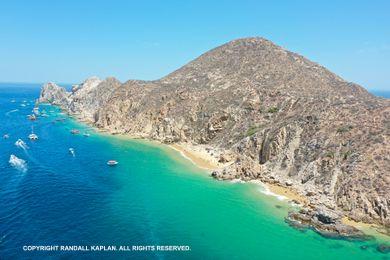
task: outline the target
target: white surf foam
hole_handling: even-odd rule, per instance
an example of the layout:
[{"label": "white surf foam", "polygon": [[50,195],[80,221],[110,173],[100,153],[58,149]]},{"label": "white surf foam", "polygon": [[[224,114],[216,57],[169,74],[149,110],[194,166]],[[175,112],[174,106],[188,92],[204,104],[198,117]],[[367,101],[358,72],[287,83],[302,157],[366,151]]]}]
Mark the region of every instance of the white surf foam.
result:
[{"label": "white surf foam", "polygon": [[232,183],[244,183],[246,182],[240,179],[233,179],[229,181]]},{"label": "white surf foam", "polygon": [[26,161],[23,160],[12,154],[11,153],[9,161],[10,165],[19,171],[23,172],[23,173],[27,172],[27,165]]},{"label": "white surf foam", "polygon": [[259,185],[260,187],[259,191],[264,194],[270,196],[276,197],[278,200],[283,201],[288,199],[288,198],[282,195],[277,194],[271,191],[267,185],[266,186],[263,182],[256,180],[251,181],[251,182]]}]

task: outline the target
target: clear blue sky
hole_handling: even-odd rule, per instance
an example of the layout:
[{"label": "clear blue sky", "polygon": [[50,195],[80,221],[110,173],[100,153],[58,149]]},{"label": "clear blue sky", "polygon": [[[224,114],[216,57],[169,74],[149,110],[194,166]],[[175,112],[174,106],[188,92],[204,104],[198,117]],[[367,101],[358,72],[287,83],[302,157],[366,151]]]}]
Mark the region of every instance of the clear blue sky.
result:
[{"label": "clear blue sky", "polygon": [[157,79],[176,69],[208,50],[232,39],[251,36],[261,36],[271,40],[287,49],[297,52],[325,66],[346,79],[360,84],[370,89],[390,90],[390,1],[340,1],[266,1],[205,1],[201,0],[193,1],[108,1],[65,0],[61,1],[36,1],[0,0],[0,82],[40,82],[51,81],[71,83],[78,82],[91,75],[96,75],[100,77],[114,76],[123,81],[130,79]]}]

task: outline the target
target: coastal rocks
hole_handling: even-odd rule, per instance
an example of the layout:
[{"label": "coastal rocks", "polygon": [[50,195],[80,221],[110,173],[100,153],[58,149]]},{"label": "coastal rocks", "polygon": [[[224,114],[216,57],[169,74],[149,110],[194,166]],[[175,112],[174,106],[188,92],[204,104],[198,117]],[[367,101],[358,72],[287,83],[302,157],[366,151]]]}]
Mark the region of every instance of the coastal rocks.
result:
[{"label": "coastal rocks", "polygon": [[61,87],[56,84],[52,82],[49,82],[44,85],[42,89],[39,97],[38,102],[43,103],[48,102],[46,103],[51,103],[55,105],[57,105],[63,108],[67,108],[67,107],[69,103],[69,99],[70,93],[69,93],[64,89],[66,88]]},{"label": "coastal rocks", "polygon": [[106,104],[106,103],[111,96],[112,92],[122,84],[114,78],[108,78],[103,81],[96,77],[91,77],[83,82],[82,84],[72,86],[71,92],[67,92],[64,88],[57,85],[51,82],[44,85],[41,92],[38,102],[47,102],[59,106],[67,112],[71,114],[77,115],[79,119],[93,123],[98,120],[97,115],[98,109]]},{"label": "coastal rocks", "polygon": [[291,226],[299,229],[310,228],[325,237],[336,238],[356,239],[361,240],[366,240],[371,238],[366,235],[361,231],[352,226],[346,225],[341,222],[340,216],[336,213],[323,208],[318,210],[302,209],[298,212],[289,212],[288,216],[284,220]]},{"label": "coastal rocks", "polygon": [[226,163],[231,162],[235,160],[236,156],[232,151],[227,151],[223,153],[222,153],[219,158],[218,162],[222,163]]},{"label": "coastal rocks", "polygon": [[244,181],[254,180],[255,179],[259,179],[261,175],[262,170],[262,166],[257,163],[242,156],[237,156],[236,161],[222,168],[213,171],[211,175],[215,178],[221,180],[227,180],[240,179]]},{"label": "coastal rocks", "polygon": [[70,102],[68,108],[70,113],[78,115],[85,120],[93,123],[97,121],[97,112],[99,108],[105,105],[108,100],[111,96],[112,92],[122,84],[114,78],[109,78],[102,80],[96,77],[91,77],[86,80],[76,88],[74,88],[72,93],[70,96]]}]

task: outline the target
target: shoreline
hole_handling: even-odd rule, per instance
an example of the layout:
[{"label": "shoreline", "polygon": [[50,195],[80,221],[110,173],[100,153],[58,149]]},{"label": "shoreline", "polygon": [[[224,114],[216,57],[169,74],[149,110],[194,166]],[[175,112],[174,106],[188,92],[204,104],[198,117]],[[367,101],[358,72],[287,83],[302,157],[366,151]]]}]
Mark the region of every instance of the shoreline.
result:
[{"label": "shoreline", "polygon": [[[199,148],[195,150],[194,145],[183,143],[178,143],[174,144],[168,144],[169,147],[180,153],[180,155],[190,161],[199,168],[211,171],[227,166],[227,164],[218,163],[215,157],[211,156],[208,152]],[[274,183],[268,183],[257,180],[252,180],[247,183],[253,183],[264,188],[263,194],[275,197],[280,200],[297,205],[300,207],[309,205],[309,199],[300,194],[292,188],[287,187]],[[381,231],[381,226],[367,223],[350,220],[348,217],[344,217],[340,220],[345,224],[354,227],[368,235],[372,235],[385,241],[390,241],[389,235]],[[233,181],[242,181],[240,180],[230,180]]]},{"label": "shoreline", "polygon": [[259,185],[263,187],[265,190],[263,193],[267,195],[276,197],[280,200],[285,200],[289,202],[303,206],[308,205],[309,203],[308,199],[294,190],[294,189],[286,187],[276,184],[267,183],[257,180],[253,180],[249,183],[254,183]]},{"label": "shoreline", "polygon": [[[157,140],[150,139],[146,136],[142,136],[125,134],[119,134],[113,133],[105,129],[99,128],[87,121],[80,118],[72,117],[77,122],[91,126],[100,134],[107,135],[113,137],[134,140],[145,140],[155,142],[161,145],[164,145],[176,151],[184,158],[190,161],[198,168],[211,171],[230,165],[228,164],[219,163],[217,157],[210,154],[210,153],[206,148],[199,145],[195,145],[188,143],[179,143],[169,144],[163,143]],[[266,190],[261,193],[271,196],[276,197],[279,199],[294,203],[301,207],[309,205],[309,201],[305,196],[301,195],[293,189],[274,183],[268,183],[257,180],[252,180],[248,182],[260,185]],[[354,221],[345,216],[341,219],[342,223],[356,228],[369,235],[382,239],[386,241],[390,241],[390,236],[385,232],[379,231],[386,228],[379,225]],[[209,146],[208,149],[212,149]]]},{"label": "shoreline", "polygon": [[374,236],[375,238],[379,238],[388,242],[390,241],[390,237],[385,228],[378,225],[355,221],[345,216],[341,220],[342,223],[356,228],[364,233],[368,235]]},{"label": "shoreline", "polygon": [[225,166],[217,161],[216,158],[213,157],[204,150],[201,149],[195,150],[193,146],[188,144],[180,143],[177,143],[173,144],[169,144],[168,146],[173,149],[177,151],[184,157],[189,160],[195,165],[199,168],[205,169],[210,171],[218,169]]}]

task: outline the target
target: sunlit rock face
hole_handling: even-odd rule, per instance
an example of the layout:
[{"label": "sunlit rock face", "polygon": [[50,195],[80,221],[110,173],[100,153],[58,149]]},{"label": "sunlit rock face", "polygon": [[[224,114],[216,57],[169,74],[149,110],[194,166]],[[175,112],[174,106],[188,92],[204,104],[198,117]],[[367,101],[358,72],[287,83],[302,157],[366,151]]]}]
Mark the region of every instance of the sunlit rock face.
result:
[{"label": "sunlit rock face", "polygon": [[73,92],[67,92],[53,83],[48,83],[43,87],[39,101],[48,101],[60,106],[70,113],[112,133],[124,133],[157,140],[168,143],[185,142],[206,146],[211,156],[217,156],[225,166],[212,174],[217,179],[239,179],[248,180],[257,179],[291,187],[307,197],[311,208],[335,212],[338,217],[347,216],[353,219],[382,224],[390,227],[390,159],[389,154],[390,104],[389,100],[374,97],[363,88],[355,84],[347,82],[323,67],[297,54],[288,51],[262,38],[246,38],[232,41],[208,52],[163,78],[155,81],[130,80],[122,84],[114,78],[102,80],[94,77],[73,88]]}]

